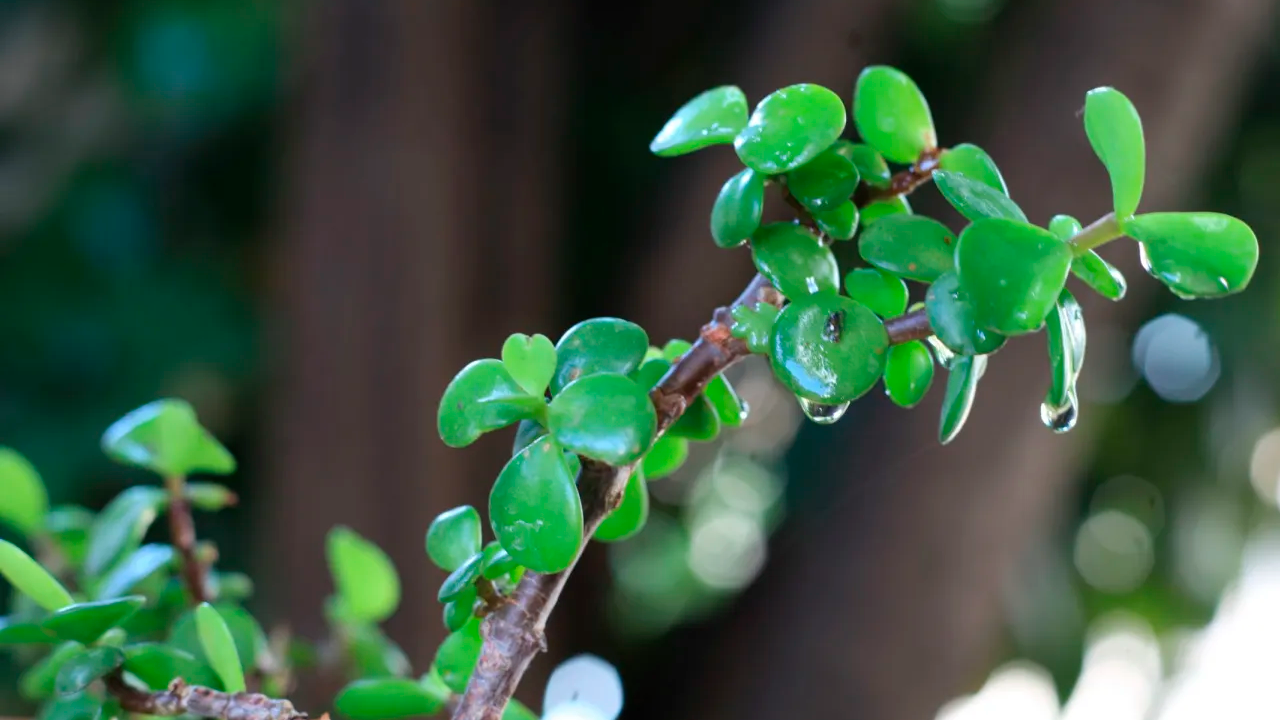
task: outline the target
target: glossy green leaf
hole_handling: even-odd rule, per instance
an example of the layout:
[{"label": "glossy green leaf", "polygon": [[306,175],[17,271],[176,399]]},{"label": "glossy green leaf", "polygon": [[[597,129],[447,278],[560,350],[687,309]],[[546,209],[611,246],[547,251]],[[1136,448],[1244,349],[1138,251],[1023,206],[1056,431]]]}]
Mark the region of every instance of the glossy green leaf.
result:
[{"label": "glossy green leaf", "polygon": [[615,318],[594,318],[579,323],[568,330],[557,343],[558,365],[551,387],[552,393],[557,394],[566,386],[579,378],[598,373],[628,374],[640,366],[649,346],[647,335],[642,328],[633,323]]},{"label": "glossy green leaf", "polygon": [[228,488],[217,483],[201,482],[187,482],[185,486],[185,496],[191,503],[194,508],[203,511],[216,512],[238,504],[238,496]]},{"label": "glossy green leaf", "polygon": [[438,411],[438,428],[441,439],[450,447],[463,447],[472,443],[484,433],[504,427],[520,420],[540,417],[546,405],[542,398],[529,395],[511,375],[502,361],[495,359],[482,359],[471,362],[454,377],[444,391]]},{"label": "glossy green leaf", "polygon": [[677,156],[718,144],[729,144],[747,124],[747,101],[742,91],[734,86],[721,86],[700,94],[681,107],[667,122],[651,142],[650,151],[659,156],[666,157]]},{"label": "glossy green leaf", "polygon": [[0,646],[40,644],[50,644],[56,642],[54,635],[37,623],[14,621],[0,616]]},{"label": "glossy green leaf", "polygon": [[710,442],[718,436],[720,431],[720,420],[714,408],[703,394],[699,394],[688,405],[683,413],[668,430],[667,434],[673,437],[685,438],[697,442]]},{"label": "glossy green leaf", "polygon": [[119,562],[98,584],[94,590],[93,597],[98,600],[109,600],[127,595],[140,584],[160,571],[173,566],[177,555],[171,546],[158,544],[149,544],[142,546]]},{"label": "glossy green leaf", "polygon": [[858,268],[847,274],[844,282],[847,296],[867,307],[883,318],[895,317],[904,313],[908,302],[908,290],[902,279],[895,275],[873,268]]},{"label": "glossy green leaf", "polygon": [[746,166],[768,175],[782,174],[797,168],[811,160],[837,140],[844,128],[846,120],[845,107],[839,96],[826,88],[811,84],[797,84],[775,91],[763,99],[755,108],[746,126],[734,139],[734,145],[739,157]]},{"label": "glossy green leaf", "polygon": [[1063,288],[1073,260],[1072,248],[1047,230],[1018,221],[1002,219],[983,219],[974,222],[961,233],[956,250],[956,274],[972,305],[977,326],[1008,335],[1032,332],[1042,327],[1045,318],[1053,308]]},{"label": "glossy green leaf", "polygon": [[644,361],[640,367],[629,376],[640,388],[651,389],[657,385],[671,367],[672,362],[662,357],[656,357]]},{"label": "glossy green leaf", "polygon": [[845,202],[849,201],[860,180],[858,171],[851,160],[834,148],[828,148],[806,163],[786,175],[787,190],[803,205],[811,211],[831,210]]},{"label": "glossy green leaf", "polygon": [[852,200],[848,200],[827,211],[816,211],[812,213],[815,222],[820,232],[835,240],[843,241],[853,239],[859,226],[860,214]]},{"label": "glossy green leaf", "polygon": [[399,604],[401,592],[399,577],[389,557],[377,546],[346,527],[338,526],[329,531],[326,540],[326,555],[338,596],[346,612],[357,621],[380,623],[394,613]]},{"label": "glossy green leaf", "polygon": [[1258,241],[1252,229],[1245,223],[1231,216],[1215,213],[1195,212],[1191,213],[1155,213],[1137,216],[1123,224],[1124,233],[1141,242],[1141,257],[1144,268],[1177,295],[1185,299],[1218,297],[1243,290],[1252,278],[1258,259]]},{"label": "glossy green leaf", "polygon": [[448,602],[460,596],[469,588],[473,588],[476,579],[480,577],[483,556],[478,549],[475,554],[451,573],[442,584],[438,592],[437,598],[440,603]]},{"label": "glossy green leaf", "polygon": [[[218,602],[214,608],[228,628],[240,660],[244,667],[254,667],[258,657],[266,647],[267,639],[264,630],[254,617],[244,608],[228,602]],[[170,646],[183,650],[197,657],[210,661],[204,648],[196,615],[194,610],[182,614],[171,626],[167,642]]]},{"label": "glossy green leaf", "polygon": [[949,272],[936,279],[927,292],[925,305],[930,324],[940,342],[953,352],[963,355],[978,355],[991,353],[1002,347],[1006,339],[1003,335],[986,329],[977,324],[974,307],[968,295],[960,286],[958,276],[953,272]]},{"label": "glossy green leaf", "polygon": [[513,455],[526,447],[538,438],[546,435],[547,431],[543,426],[534,421],[528,420],[524,420],[519,423],[513,443],[512,452]]},{"label": "glossy green leaf", "polygon": [[219,684],[219,680],[211,668],[196,656],[184,650],[160,643],[143,643],[126,646],[123,650],[125,655],[124,668],[153,690],[165,690],[174,678],[182,678],[188,683],[207,686]]},{"label": "glossy green leaf", "polygon": [[1086,330],[1080,306],[1070,293],[1064,290],[1061,294],[1055,311],[1050,313],[1047,322],[1046,333],[1051,369],[1051,384],[1045,402],[1054,407],[1063,407],[1074,397],[1076,381],[1083,365],[1086,343]]},{"label": "glossy green leaf", "polygon": [[713,239],[718,246],[725,248],[737,247],[745,243],[760,226],[764,204],[764,177],[748,167],[734,175],[723,184],[711,210],[710,228]]},{"label": "glossy green leaf", "polygon": [[531,336],[519,333],[509,336],[504,343],[501,353],[503,365],[514,380],[528,394],[537,397],[543,396],[554,374],[557,362],[555,346],[546,336],[539,334]]},{"label": "glossy green leaf", "polygon": [[864,260],[880,269],[907,279],[930,282],[954,268],[956,236],[949,228],[933,219],[911,215],[893,215],[885,218],[864,230],[858,241],[860,255]]},{"label": "glossy green leaf", "polygon": [[461,566],[482,549],[482,527],[480,515],[474,507],[465,504],[439,514],[429,526],[426,536],[426,551],[432,562],[442,569],[451,572]]},{"label": "glossy green leaf", "polygon": [[839,404],[851,401],[866,393],[881,378],[890,342],[884,326],[871,310],[853,300],[832,294],[820,294],[796,300],[784,308],[775,325],[772,340],[771,360],[775,375],[799,397],[818,403]]},{"label": "glossy green leaf", "polygon": [[1064,215],[1059,214],[1053,217],[1050,222],[1048,227],[1049,231],[1062,240],[1066,242],[1080,232],[1083,228],[1080,222],[1072,216]]},{"label": "glossy green leaf", "polygon": [[642,529],[648,519],[650,502],[648,488],[642,471],[638,470],[631,474],[624,492],[622,503],[605,517],[592,537],[596,540],[606,542],[620,541],[632,537]]},{"label": "glossy green leaf", "polygon": [[160,488],[149,486],[133,486],[126,489],[117,496],[99,513],[89,531],[88,544],[84,567],[86,573],[91,576],[101,575],[120,558],[139,547],[142,539],[168,501],[168,494]]},{"label": "glossy green leaf", "polygon": [[145,598],[141,596],[129,596],[117,599],[95,602],[72,604],[58,610],[43,620],[41,624],[45,629],[51,632],[60,640],[76,641],[85,644],[92,643],[108,630],[122,624],[145,604]]},{"label": "glossy green leaf", "polygon": [[602,373],[584,377],[564,388],[552,401],[548,417],[548,429],[559,444],[570,451],[614,465],[624,465],[638,460],[648,448],[656,431],[657,417],[647,390],[622,374]]},{"label": "glossy green leaf", "polygon": [[939,435],[940,442],[945,445],[951,442],[961,430],[967,419],[975,397],[978,383],[987,363],[986,355],[956,357],[951,365],[941,412]]},{"label": "glossy green leaf", "polygon": [[886,393],[895,404],[905,408],[912,408],[922,400],[932,383],[934,375],[934,364],[932,356],[926,345],[919,340],[890,347],[884,373],[884,381]]},{"label": "glossy green leaf", "polygon": [[883,156],[873,146],[853,142],[848,140],[839,140],[833,145],[833,149],[851,160],[857,170],[862,181],[872,187],[885,188],[891,185],[892,173]]},{"label": "glossy green leaf", "polygon": [[837,261],[829,248],[823,246],[815,235],[803,226],[794,223],[780,222],[766,225],[760,228],[751,240],[754,262],[760,273],[769,280],[778,291],[792,300],[814,293],[838,293],[839,271]]},{"label": "glossy green leaf", "polygon": [[104,700],[88,692],[54,698],[42,706],[35,720],[97,720],[104,715]]},{"label": "glossy green leaf", "polygon": [[443,605],[442,618],[445,628],[450,632],[454,632],[462,628],[470,619],[473,615],[478,594],[475,585],[470,585],[465,588],[463,592]]},{"label": "glossy green leaf", "polygon": [[495,580],[510,573],[519,566],[515,559],[496,541],[488,544],[482,552],[481,573],[486,579]]},{"label": "glossy green leaf", "polygon": [[28,597],[46,610],[55,611],[72,604],[73,600],[65,588],[49,573],[33,559],[14,544],[0,539],[0,573],[14,588]]},{"label": "glossy green leaf", "polygon": [[718,374],[709,381],[703,394],[711,405],[715,412],[721,424],[726,427],[739,427],[746,420],[748,409],[746,403],[739,397],[736,391],[722,374]]},{"label": "glossy green leaf", "polygon": [[664,435],[655,442],[653,446],[643,459],[642,466],[645,477],[649,480],[655,480],[669,475],[681,467],[688,458],[689,448],[688,439]]},{"label": "glossy green leaf", "polygon": [[49,509],[47,491],[36,469],[26,458],[11,448],[0,447],[0,499],[0,523],[7,523],[25,535],[29,536],[40,530]]},{"label": "glossy green leaf", "polygon": [[346,686],[334,701],[335,710],[351,720],[393,720],[431,715],[443,709],[443,702],[423,688],[414,680],[403,678],[374,678],[358,680]]},{"label": "glossy green leaf", "polygon": [[734,321],[731,327],[731,335],[744,341],[752,353],[767,354],[771,346],[772,330],[780,311],[777,307],[767,303],[760,303],[755,306],[740,305],[732,308],[731,313]]},{"label": "glossy green leaf", "polygon": [[88,688],[91,683],[120,668],[124,663],[124,654],[117,648],[105,647],[89,648],[70,657],[62,665],[57,674],[55,682],[55,693],[65,696],[81,692]]},{"label": "glossy green leaf", "polygon": [[1074,258],[1071,268],[1072,273],[1102,296],[1112,300],[1119,300],[1123,298],[1127,290],[1127,282],[1120,270],[1109,263],[1093,250],[1089,250]]},{"label": "glossy green leaf", "polygon": [[939,167],[946,171],[957,173],[971,179],[985,184],[1003,195],[1008,196],[1008,188],[997,166],[987,153],[976,145],[966,144],[958,145],[943,152],[939,159]]},{"label": "glossy green leaf", "polygon": [[55,695],[58,674],[66,663],[84,652],[84,646],[76,642],[66,642],[55,647],[45,656],[22,673],[18,680],[18,691],[23,698],[33,701],[43,701]]},{"label": "glossy green leaf", "polygon": [[912,215],[911,205],[905,196],[898,195],[893,197],[874,201],[859,209],[861,225],[868,227],[884,218],[897,215]]},{"label": "glossy green leaf", "polygon": [[480,632],[480,624],[478,619],[473,619],[461,630],[450,634],[439,647],[435,660],[434,665],[445,685],[451,690],[457,693],[464,692],[480,654],[483,642]]},{"label": "glossy green leaf", "polygon": [[571,564],[576,557],[583,540],[583,513],[574,477],[566,461],[562,449],[550,436],[538,440],[512,458],[503,469],[492,488],[489,515],[496,536],[508,553],[520,564],[536,572],[548,573],[563,570]]},{"label": "glossy green leaf", "polygon": [[676,362],[688,352],[693,346],[692,342],[676,338],[668,341],[662,348],[662,354],[665,359],[672,363]]},{"label": "glossy green leaf", "polygon": [[1027,218],[1021,209],[1006,195],[981,181],[952,172],[937,170],[932,174],[935,184],[946,200],[962,215],[973,222],[985,218],[999,218],[1026,222]]},{"label": "glossy green leaf", "polygon": [[1108,171],[1112,185],[1115,214],[1122,222],[1136,212],[1142,194],[1145,174],[1145,144],[1142,124],[1136,109],[1126,96],[1111,87],[1100,87],[1087,92],[1084,116],[1086,133],[1093,149]]},{"label": "glossy green leaf", "polygon": [[163,476],[184,476],[196,473],[229,474],[235,470],[236,464],[232,455],[198,422],[195,411],[188,402],[178,399],[162,399],[147,404],[127,414],[109,427],[102,437],[102,448],[107,455],[119,462],[144,468]]},{"label": "glossy green leaf", "polygon": [[928,103],[916,84],[905,74],[895,68],[884,66],[869,66],[862,71],[855,86],[853,104],[854,119],[858,132],[865,141],[876,148],[890,161],[905,164],[915,163],[922,153],[937,147],[937,137]]},{"label": "glossy green leaf", "polygon": [[194,616],[199,637],[205,656],[220,679],[226,692],[244,692],[246,688],[242,663],[230,630],[222,617],[215,608],[207,603],[202,603],[196,608]]}]

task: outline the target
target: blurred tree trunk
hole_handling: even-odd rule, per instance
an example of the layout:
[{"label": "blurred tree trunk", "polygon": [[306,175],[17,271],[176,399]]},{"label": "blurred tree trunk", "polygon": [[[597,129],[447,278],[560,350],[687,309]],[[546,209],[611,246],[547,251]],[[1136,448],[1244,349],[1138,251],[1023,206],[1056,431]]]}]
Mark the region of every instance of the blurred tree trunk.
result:
[{"label": "blurred tree trunk", "polygon": [[[696,691],[667,717],[735,718],[855,717],[866,720],[932,717],[939,704],[967,687],[991,652],[1003,620],[1001,597],[1025,552],[1049,532],[1088,450],[1090,423],[1068,436],[1054,436],[1039,424],[1037,409],[1048,383],[1042,338],[1015,341],[992,360],[969,424],[952,446],[935,445],[940,387],[923,406],[907,414],[880,404],[877,422],[853,424],[861,436],[825,445],[832,453],[852,448],[849,457],[824,457],[822,466],[850,468],[842,493],[779,539],[765,574],[715,636],[681,652],[700,653],[700,661],[681,660],[682,666],[702,669],[687,684]],[[1224,130],[1230,127],[1253,60],[1272,27],[1273,0],[1185,0],[1173,3],[1106,0],[1061,0],[1027,8],[1001,36],[985,98],[978,99],[967,135],[942,128],[945,139],[973,139],[999,161],[1015,197],[1034,220],[1042,222],[1058,211],[1076,214],[1087,221],[1111,206],[1105,173],[1089,149],[1079,118],[1085,90],[1106,83],[1129,93],[1147,120],[1149,171],[1144,210],[1165,209],[1196,195],[1196,184]],[[707,198],[679,206],[660,236],[681,243],[653,261],[660,268],[701,268],[723,260],[704,257]],[[1132,323],[1142,311],[1142,297],[1158,288],[1138,267],[1132,246],[1106,249],[1132,277],[1131,298],[1121,305],[1085,299],[1085,313],[1092,326]],[[687,311],[732,297],[732,288],[716,288],[717,297],[692,301],[702,280],[689,277],[657,287],[644,296],[650,318],[682,318],[685,334],[700,321]],[[844,68],[844,60],[809,60],[802,77],[824,80],[823,67]]]},{"label": "blurred tree trunk", "polygon": [[425,529],[438,511],[467,502],[485,508],[489,484],[509,454],[509,438],[491,437],[464,451],[445,449],[435,432],[438,399],[448,381],[469,359],[493,355],[509,332],[548,326],[556,279],[551,272],[559,209],[562,75],[560,37],[566,16],[561,4],[330,0],[301,8],[298,31],[301,97],[292,118],[294,146],[286,165],[290,180],[277,273],[281,282],[277,333],[285,342],[278,355],[273,442],[268,448],[270,495],[265,521],[272,540],[261,569],[279,613],[314,638],[321,630],[321,602],[332,591],[324,561],[324,535],[334,524],[345,524],[388,549],[402,575],[404,602],[387,629],[404,647],[419,672],[425,670],[443,633],[435,591],[444,574],[430,568],[422,549]]}]

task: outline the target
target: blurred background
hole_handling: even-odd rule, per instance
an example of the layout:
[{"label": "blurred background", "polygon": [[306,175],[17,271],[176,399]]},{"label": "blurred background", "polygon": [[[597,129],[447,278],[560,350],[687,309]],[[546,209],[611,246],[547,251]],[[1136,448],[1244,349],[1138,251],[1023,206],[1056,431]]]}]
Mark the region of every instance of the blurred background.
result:
[{"label": "blurred background", "polygon": [[[649,3],[180,0],[3,0],[0,9],[0,437],[40,468],[56,502],[98,507],[144,474],[109,464],[98,450],[98,435],[119,414],[160,396],[184,396],[240,459],[238,510],[198,521],[228,566],[255,574],[260,617],[317,636],[329,587],[321,538],[342,522],[389,549],[404,579],[406,600],[387,628],[422,672],[444,634],[422,533],[439,510],[484,500],[512,439],[500,432],[464,450],[447,450],[435,435],[436,402],[452,374],[473,357],[494,356],[509,332],[559,334],[579,318],[611,314],[641,322],[655,344],[689,337],[751,277],[750,254],[717,251],[705,226],[711,200],[738,160],[724,148],[665,162],[647,153],[648,141],[681,103],[714,84],[739,84],[753,101],[784,84],[816,81],[847,95],[864,64],[893,63],[913,75],[930,100],[943,145],[972,141],[990,152],[1033,222],[1066,212],[1088,222],[1109,207],[1109,187],[1079,122],[1086,90],[1112,84],[1131,96],[1146,121],[1149,175],[1143,210],[1208,209],[1239,215],[1258,231],[1263,258],[1249,292],[1214,302],[1177,301],[1141,272],[1133,245],[1119,241],[1102,252],[1130,276],[1129,298],[1117,305],[1081,291],[1090,335],[1078,428],[1055,436],[1038,419],[1049,370],[1041,335],[1017,341],[993,358],[967,428],[951,446],[935,442],[940,386],[916,411],[899,410],[874,391],[833,427],[811,425],[758,361],[733,371],[754,411],[747,425],[653,488],[657,507],[640,538],[588,551],[549,630],[551,655],[540,659],[518,695],[536,705],[555,658],[589,650],[620,666],[628,697],[624,718],[1112,718],[1275,717],[1280,656],[1280,321],[1280,277],[1280,21],[1275,0],[655,0]],[[12,694],[16,669],[0,660],[0,714],[29,711]],[[931,188],[911,198],[916,209],[960,225]],[[305,707],[326,708],[336,688],[317,680],[295,697]]]}]

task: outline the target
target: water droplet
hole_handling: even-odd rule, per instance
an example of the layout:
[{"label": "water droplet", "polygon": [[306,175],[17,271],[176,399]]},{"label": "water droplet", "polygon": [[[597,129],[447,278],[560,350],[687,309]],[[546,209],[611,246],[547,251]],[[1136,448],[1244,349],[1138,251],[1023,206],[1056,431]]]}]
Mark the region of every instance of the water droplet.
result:
[{"label": "water droplet", "polygon": [[938,361],[942,365],[944,369],[950,370],[957,355],[942,343],[936,336],[931,336],[927,339],[930,346],[931,346]]},{"label": "water droplet", "polygon": [[804,413],[810,420],[817,424],[824,425],[832,424],[840,420],[847,410],[850,404],[849,402],[834,405],[818,403],[804,398],[797,398]]},{"label": "water droplet", "polygon": [[1139,247],[1140,262],[1144,270],[1150,274],[1152,274],[1151,262],[1147,250],[1145,243],[1138,243]]},{"label": "water droplet", "polygon": [[1047,402],[1041,404],[1041,418],[1046,427],[1057,433],[1064,433],[1070,431],[1076,424],[1078,417],[1078,411],[1077,402],[1075,396],[1070,396],[1065,404],[1061,406],[1055,406]]},{"label": "water droplet", "polygon": [[741,402],[739,417],[740,422],[744,422],[749,418],[750,406],[745,400]]}]

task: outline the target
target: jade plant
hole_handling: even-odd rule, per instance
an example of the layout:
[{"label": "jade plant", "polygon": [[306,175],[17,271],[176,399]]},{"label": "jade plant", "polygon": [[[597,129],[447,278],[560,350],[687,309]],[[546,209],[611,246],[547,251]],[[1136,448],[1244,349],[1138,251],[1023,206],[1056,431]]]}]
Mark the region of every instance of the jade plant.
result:
[{"label": "jade plant", "polygon": [[[846,139],[847,107],[836,92],[809,83],[782,88],[750,106],[735,86],[713,88],[683,105],[652,139],[650,150],[662,158],[730,144],[744,167],[725,181],[711,205],[709,235],[722,249],[749,248],[759,273],[731,306],[717,309],[694,341],[653,343],[643,328],[620,318],[595,318],[574,325],[554,343],[546,335],[512,335],[497,354],[463,367],[445,389],[438,412],[439,437],[460,448],[491,432],[515,425],[511,457],[493,483],[486,514],[468,505],[443,511],[425,531],[425,557],[445,574],[437,595],[447,636],[429,668],[415,679],[406,658],[379,627],[401,600],[398,573],[381,550],[348,528],[334,528],[326,546],[336,591],[325,605],[332,636],[317,645],[264,630],[242,605],[252,590],[247,577],[216,569],[216,548],[196,540],[191,510],[216,511],[236,502],[229,490],[188,476],[233,472],[235,461],[180,400],[157,401],[128,414],[105,432],[103,448],[114,459],[155,473],[163,482],[130,487],[98,514],[74,507],[50,507],[34,469],[11,450],[0,454],[0,518],[24,534],[34,557],[10,542],[0,542],[0,571],[18,591],[10,615],[0,621],[0,641],[31,663],[19,687],[52,720],[88,720],[127,713],[283,720],[303,715],[284,697],[299,673],[319,664],[340,668],[351,680],[334,701],[334,711],[352,720],[385,720],[450,711],[455,718],[537,717],[510,697],[536,653],[555,602],[587,540],[617,542],[637,534],[649,515],[648,483],[673,473],[686,461],[690,442],[708,442],[744,421],[749,411],[722,372],[748,355],[761,355],[815,423],[836,423],[851,403],[880,385],[893,403],[911,409],[925,398],[939,366],[946,374],[939,424],[939,441],[950,443],[963,428],[989,360],[1012,337],[1044,331],[1051,374],[1040,417],[1052,431],[1067,432],[1078,420],[1076,385],[1085,355],[1086,324],[1068,279],[1113,301],[1124,297],[1127,280],[1096,249],[1124,237],[1136,241],[1144,269],[1182,299],[1214,298],[1245,288],[1257,263],[1257,239],[1245,223],[1217,212],[1139,213],[1146,167],[1142,124],[1132,102],[1112,87],[1094,89],[1085,96],[1084,132],[1110,178],[1112,206],[1087,225],[1063,214],[1037,225],[1016,204],[995,161],[975,144],[940,145],[927,101],[911,79],[890,66],[864,69],[852,93],[852,120],[860,140]],[[930,181],[965,221],[959,229],[913,212],[907,196]],[[161,513],[170,519],[170,543],[142,543],[148,528]],[[763,223],[767,195],[791,208],[792,221]],[[858,260],[842,268],[832,247],[855,242]]]}]

